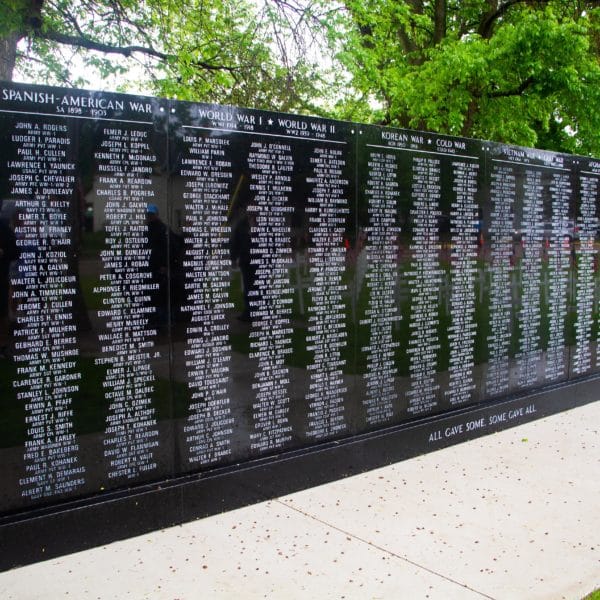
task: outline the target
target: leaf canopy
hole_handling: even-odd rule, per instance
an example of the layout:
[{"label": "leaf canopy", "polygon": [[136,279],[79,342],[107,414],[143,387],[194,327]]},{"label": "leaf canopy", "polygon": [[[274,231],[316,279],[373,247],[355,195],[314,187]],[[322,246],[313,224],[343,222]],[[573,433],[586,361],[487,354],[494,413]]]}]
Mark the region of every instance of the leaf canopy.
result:
[{"label": "leaf canopy", "polygon": [[89,87],[89,72],[117,82],[116,91],[138,87],[168,97],[318,114],[338,118],[428,130],[583,154],[600,155],[600,3],[595,0],[212,0],[19,0],[6,0],[0,4],[0,78],[10,78],[14,67],[19,75],[29,80]]}]

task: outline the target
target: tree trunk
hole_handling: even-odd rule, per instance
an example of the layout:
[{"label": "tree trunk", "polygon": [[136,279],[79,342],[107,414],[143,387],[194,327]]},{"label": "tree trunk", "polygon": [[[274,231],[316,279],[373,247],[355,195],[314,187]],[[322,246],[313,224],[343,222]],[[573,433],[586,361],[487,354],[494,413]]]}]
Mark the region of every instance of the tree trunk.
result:
[{"label": "tree trunk", "polygon": [[17,52],[17,44],[21,36],[16,32],[12,32],[0,38],[0,80],[12,81]]},{"label": "tree trunk", "polygon": [[446,36],[447,12],[446,0],[436,0],[435,3],[434,26],[434,44],[436,45],[443,41]]},{"label": "tree trunk", "polygon": [[12,81],[17,55],[17,43],[31,30],[38,31],[41,27],[43,18],[42,13],[45,0],[13,0],[7,7],[12,27],[7,27],[8,32],[0,36],[0,80]]}]

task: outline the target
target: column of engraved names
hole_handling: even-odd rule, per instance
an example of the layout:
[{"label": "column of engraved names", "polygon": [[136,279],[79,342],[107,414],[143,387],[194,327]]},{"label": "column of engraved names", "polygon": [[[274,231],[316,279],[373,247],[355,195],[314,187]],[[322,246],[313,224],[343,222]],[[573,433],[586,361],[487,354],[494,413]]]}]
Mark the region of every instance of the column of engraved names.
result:
[{"label": "column of engraved names", "polygon": [[393,417],[394,402],[397,396],[395,385],[397,370],[395,363],[395,351],[399,344],[393,340],[393,324],[400,318],[395,300],[399,229],[397,222],[399,192],[397,178],[397,155],[376,152],[369,153],[367,189],[369,225],[366,229],[368,244],[367,248],[368,270],[366,275],[369,300],[365,318],[359,324],[369,326],[369,344],[361,349],[367,356],[366,375],[366,397],[364,402],[367,414],[366,419],[368,424],[373,425],[386,422]]},{"label": "column of engraved names", "polygon": [[541,172],[538,170],[526,169],[523,187],[523,218],[522,223],[523,257],[521,263],[522,278],[521,305],[518,315],[520,328],[519,352],[517,356],[518,364],[518,383],[520,387],[530,386],[536,383],[538,376],[538,367],[541,356],[540,345],[540,332],[541,316],[540,305],[541,261],[543,210],[542,185]]},{"label": "column of engraved names", "polygon": [[489,355],[486,383],[486,393],[492,396],[507,392],[509,388],[509,351],[512,332],[512,313],[511,274],[513,269],[512,258],[513,250],[514,206],[516,194],[516,179],[513,168],[506,165],[494,164],[491,179],[491,199],[492,207],[489,230],[491,254],[490,273],[490,298],[489,302],[490,332],[487,338]]},{"label": "column of engraved names", "polygon": [[548,265],[549,305],[548,309],[549,323],[549,335],[546,359],[545,378],[550,381],[561,378],[565,372],[564,350],[565,340],[565,322],[567,311],[567,292],[570,251],[568,211],[571,192],[570,176],[566,173],[557,173],[552,175],[552,182],[550,188],[552,199],[552,225],[548,251]]},{"label": "column of engraved names", "polygon": [[152,301],[160,284],[152,281],[148,227],[145,221],[147,203],[155,201],[152,180],[152,165],[155,159],[147,139],[147,131],[114,127],[103,129],[102,141],[94,155],[99,173],[96,194],[105,200],[104,208],[106,239],[106,249],[101,252],[104,271],[100,276],[100,285],[93,290],[102,297],[103,309],[97,314],[106,320],[106,332],[99,335],[103,357],[96,358],[96,364],[108,365],[103,384],[104,394],[109,403],[104,443],[104,455],[109,462],[108,477],[112,479],[122,477],[133,478],[156,468],[154,454],[159,442],[155,413],[151,401],[155,378],[149,361],[159,353],[153,351],[156,328],[151,327],[150,318],[157,310]]},{"label": "column of engraved names", "polygon": [[408,412],[416,414],[430,410],[437,405],[437,393],[440,385],[436,382],[437,364],[437,353],[440,347],[437,328],[439,324],[438,295],[441,278],[441,273],[438,262],[439,248],[438,219],[440,215],[439,204],[441,196],[440,160],[436,158],[413,157],[412,205],[410,214],[413,225],[411,249],[411,271],[408,275],[412,301],[411,306],[410,335],[408,353],[410,360],[411,387],[407,394],[409,402]]},{"label": "column of engraved names", "polygon": [[10,194],[15,200],[16,215],[15,232],[19,254],[17,271],[11,279],[13,303],[16,307],[15,350],[16,376],[14,380],[17,401],[25,406],[26,435],[24,456],[25,476],[19,480],[22,496],[33,500],[71,492],[83,484],[85,468],[79,464],[79,446],[73,428],[72,397],[78,392],[81,375],[76,362],[78,351],[73,311],[76,277],[69,270],[69,256],[72,251],[72,229],[69,219],[70,202],[75,184],[75,164],[67,157],[71,142],[66,124],[16,122],[10,137],[17,159],[9,161],[7,166]]},{"label": "column of engraved names", "polygon": [[473,379],[474,357],[474,339],[476,334],[475,311],[475,282],[477,247],[477,231],[478,209],[475,198],[479,165],[474,162],[453,161],[452,165],[453,175],[453,189],[456,194],[451,207],[452,270],[451,307],[452,322],[449,328],[448,336],[450,349],[449,368],[449,386],[445,393],[451,404],[460,404],[470,400],[475,385]]},{"label": "column of engraved names", "polygon": [[346,290],[346,286],[342,281],[345,265],[345,250],[343,243],[345,224],[349,212],[347,194],[348,181],[342,177],[345,164],[342,149],[316,147],[311,157],[312,175],[306,181],[312,185],[307,208],[310,235],[312,243],[308,250],[311,276],[310,292],[312,301],[309,307],[307,350],[314,353],[313,363],[308,366],[310,374],[309,390],[306,397],[309,403],[307,436],[317,438],[324,438],[343,432],[346,428],[344,413],[344,395],[347,390],[344,383],[343,370],[345,363],[342,353],[347,344],[345,308],[342,295]]},{"label": "column of engraved names", "polygon": [[251,388],[256,392],[253,407],[254,432],[250,436],[252,450],[265,451],[281,447],[291,440],[291,426],[289,422],[289,371],[285,363],[286,356],[291,353],[291,328],[292,290],[289,279],[289,269],[291,265],[291,248],[290,227],[287,216],[293,209],[289,204],[293,163],[290,146],[283,143],[252,142],[248,159],[251,176],[251,191],[256,192],[253,204],[248,207],[249,214],[254,216],[254,223],[251,227],[251,265],[257,270],[254,288],[248,294],[251,307],[252,330],[250,334],[250,358],[257,359],[258,365]]},{"label": "column of engraved names", "polygon": [[229,273],[229,256],[228,245],[230,230],[227,221],[230,183],[232,178],[231,163],[226,157],[231,140],[217,137],[203,137],[187,134],[184,138],[186,149],[180,173],[185,182],[184,200],[186,221],[183,229],[185,237],[185,256],[183,265],[185,274],[186,305],[181,310],[189,313],[189,324],[186,329],[187,341],[184,353],[191,396],[190,414],[184,427],[190,463],[210,464],[230,455],[233,424],[227,386],[229,380],[231,355],[225,311],[232,306],[228,301]]},{"label": "column of engraved names", "polygon": [[576,345],[573,362],[573,369],[576,374],[582,374],[591,369],[591,345],[594,305],[594,269],[595,243],[598,226],[597,206],[599,185],[600,170],[596,177],[592,173],[580,175],[580,202],[577,223],[579,231],[579,245],[577,251],[577,287],[576,291],[577,309],[577,317],[575,325]]}]

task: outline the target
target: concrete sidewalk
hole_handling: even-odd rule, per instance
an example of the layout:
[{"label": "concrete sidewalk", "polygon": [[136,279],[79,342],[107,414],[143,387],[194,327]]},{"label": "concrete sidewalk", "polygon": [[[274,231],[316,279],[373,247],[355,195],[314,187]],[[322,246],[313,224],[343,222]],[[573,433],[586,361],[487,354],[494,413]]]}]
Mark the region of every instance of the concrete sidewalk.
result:
[{"label": "concrete sidewalk", "polygon": [[368,473],[200,521],[0,574],[0,597],[4,600],[52,600],[56,598],[201,600],[220,599],[422,599],[579,599],[600,585],[600,401],[587,406]]}]

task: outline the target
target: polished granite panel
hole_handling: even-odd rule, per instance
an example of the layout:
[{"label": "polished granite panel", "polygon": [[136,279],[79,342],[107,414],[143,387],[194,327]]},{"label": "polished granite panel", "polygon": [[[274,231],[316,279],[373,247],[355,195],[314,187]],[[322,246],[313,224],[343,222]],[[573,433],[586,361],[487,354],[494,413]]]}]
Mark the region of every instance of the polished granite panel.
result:
[{"label": "polished granite panel", "polygon": [[[600,164],[597,160],[468,139],[264,111],[135,96],[4,83],[0,95],[0,357],[0,528],[7,539],[38,526],[54,532],[83,514],[87,523],[113,506],[132,517],[125,534],[210,513],[406,457],[590,401],[598,369],[598,187]],[[66,533],[54,552],[65,551],[75,543]],[[134,502],[143,496],[143,517]]]}]

